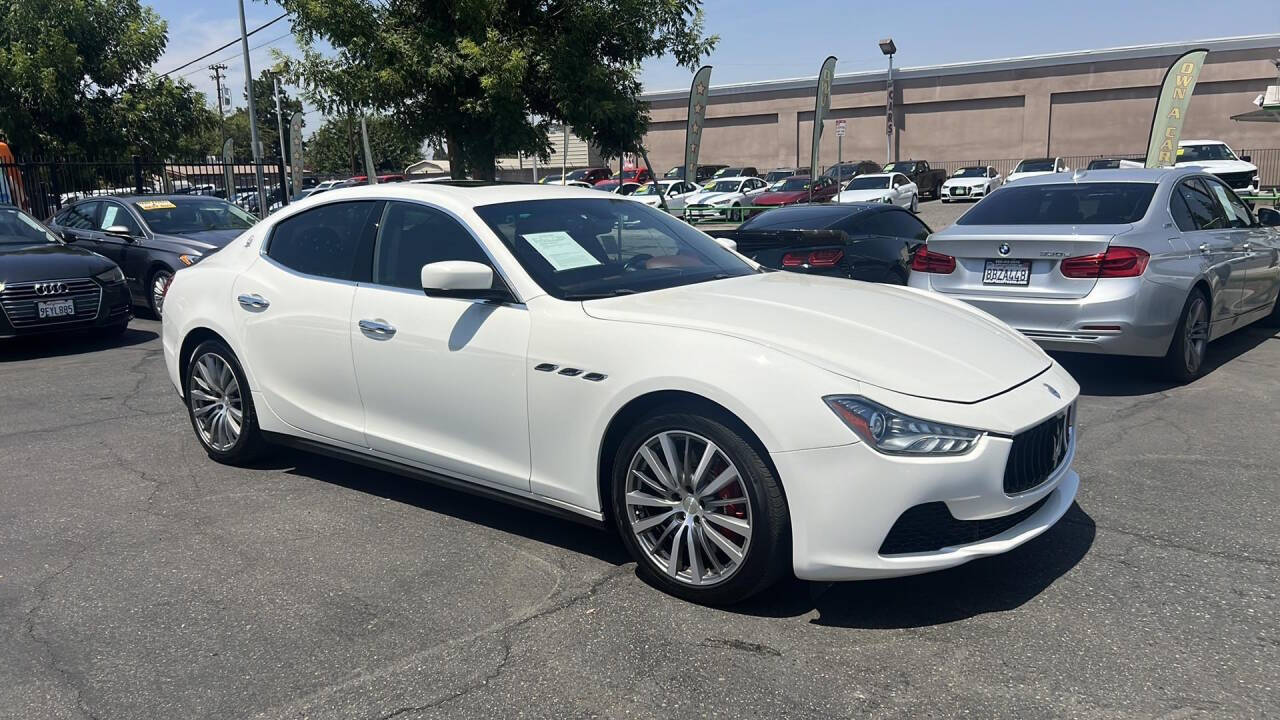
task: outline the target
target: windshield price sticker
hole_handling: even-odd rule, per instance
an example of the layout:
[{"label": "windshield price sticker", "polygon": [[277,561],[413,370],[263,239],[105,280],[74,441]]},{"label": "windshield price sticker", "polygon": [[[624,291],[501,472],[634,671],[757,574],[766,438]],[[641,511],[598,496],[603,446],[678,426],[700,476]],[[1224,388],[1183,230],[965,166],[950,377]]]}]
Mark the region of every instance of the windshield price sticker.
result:
[{"label": "windshield price sticker", "polygon": [[598,265],[602,263],[575,241],[568,233],[561,231],[550,231],[552,232],[527,233],[522,236],[556,271],[561,271]]},{"label": "windshield price sticker", "polygon": [[150,200],[136,203],[137,207],[143,210],[148,211],[173,209],[177,206],[169,200]]}]

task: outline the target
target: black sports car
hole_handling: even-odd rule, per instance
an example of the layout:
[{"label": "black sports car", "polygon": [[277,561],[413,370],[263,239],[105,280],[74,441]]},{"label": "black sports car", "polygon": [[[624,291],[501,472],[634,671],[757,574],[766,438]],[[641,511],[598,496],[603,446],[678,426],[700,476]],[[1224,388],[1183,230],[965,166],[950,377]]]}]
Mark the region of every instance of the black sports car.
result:
[{"label": "black sports car", "polygon": [[120,267],[137,303],[146,308],[158,319],[162,314],[164,297],[174,273],[181,268],[192,265],[223,247],[255,223],[256,218],[227,201],[212,196],[171,195],[167,196],[109,196],[84,198],[65,207],[54,216],[51,225],[66,241],[97,252],[116,262]]},{"label": "black sports car", "polygon": [[132,316],[130,296],[120,269],[110,260],[86,249],[67,245],[43,224],[13,205],[0,205],[0,338],[41,333],[93,329],[109,334],[123,332]]},{"label": "black sports car", "polygon": [[733,240],[741,253],[767,267],[796,272],[833,276],[875,282],[905,285],[909,274],[911,255],[915,247],[924,243],[931,232],[929,227],[904,208],[880,203],[849,203],[786,206],[761,213],[749,219],[734,230],[712,231],[711,235]]}]

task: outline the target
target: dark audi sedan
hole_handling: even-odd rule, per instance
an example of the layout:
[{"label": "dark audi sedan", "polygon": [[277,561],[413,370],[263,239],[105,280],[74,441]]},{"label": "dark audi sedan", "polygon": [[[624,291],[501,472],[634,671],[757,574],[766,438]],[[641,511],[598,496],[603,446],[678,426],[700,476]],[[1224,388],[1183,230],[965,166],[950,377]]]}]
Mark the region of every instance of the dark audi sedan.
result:
[{"label": "dark audi sedan", "polygon": [[223,247],[255,223],[256,218],[227,201],[212,196],[172,195],[160,196],[89,197],[75,201],[56,214],[51,225],[66,241],[97,252],[116,262],[123,272],[137,304],[148,309],[157,320],[162,314],[165,294],[176,270],[195,264]]},{"label": "dark audi sedan", "polygon": [[106,334],[117,334],[124,331],[131,318],[130,295],[119,267],[108,259],[81,247],[69,246],[37,220],[12,205],[0,205],[0,338],[61,331],[96,330]]}]

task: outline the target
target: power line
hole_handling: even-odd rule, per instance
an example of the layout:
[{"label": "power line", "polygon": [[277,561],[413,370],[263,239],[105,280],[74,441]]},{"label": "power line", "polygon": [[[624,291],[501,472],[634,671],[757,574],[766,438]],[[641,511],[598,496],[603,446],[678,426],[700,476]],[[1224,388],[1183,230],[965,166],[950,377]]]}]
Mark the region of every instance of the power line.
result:
[{"label": "power line", "polygon": [[[280,40],[290,36],[292,32],[287,32],[249,48],[251,52],[270,46]],[[236,60],[242,53],[238,50],[217,61],[219,63],[225,63],[230,62],[234,64]],[[205,70],[207,68],[201,67],[182,74],[177,77],[184,78],[189,77]]]},{"label": "power line", "polygon": [[[162,76],[168,76],[191,65],[199,62],[240,42],[240,38],[237,38],[199,57],[185,63],[167,72],[162,74]],[[246,33],[246,37],[254,34],[266,28],[287,17],[289,13],[285,13]]]}]

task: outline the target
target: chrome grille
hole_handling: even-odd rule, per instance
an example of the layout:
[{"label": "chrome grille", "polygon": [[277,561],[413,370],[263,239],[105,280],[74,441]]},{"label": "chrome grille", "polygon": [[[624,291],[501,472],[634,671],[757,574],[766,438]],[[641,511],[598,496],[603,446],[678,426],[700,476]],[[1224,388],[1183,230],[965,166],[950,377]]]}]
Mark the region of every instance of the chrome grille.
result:
[{"label": "chrome grille", "polygon": [[1072,432],[1074,405],[1038,425],[1015,436],[1007,460],[1003,482],[1004,491],[1010,495],[1026,492],[1043,484],[1061,466],[1069,451]]},{"label": "chrome grille", "polygon": [[[62,324],[93,320],[98,314],[102,298],[102,289],[98,284],[87,278],[75,279],[51,280],[8,284],[0,294],[0,307],[11,325],[16,328]],[[73,315],[40,319],[38,312],[38,302],[73,300],[75,311]],[[57,285],[59,291],[53,294],[42,294],[37,291],[37,286]],[[65,285],[65,291],[60,290]]]}]

